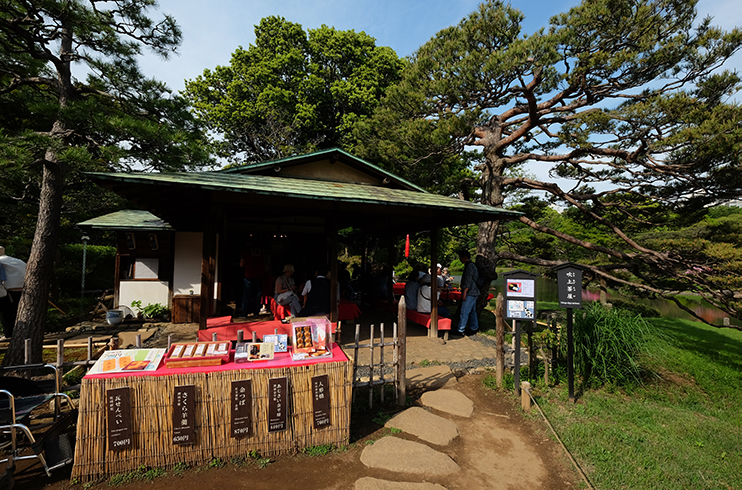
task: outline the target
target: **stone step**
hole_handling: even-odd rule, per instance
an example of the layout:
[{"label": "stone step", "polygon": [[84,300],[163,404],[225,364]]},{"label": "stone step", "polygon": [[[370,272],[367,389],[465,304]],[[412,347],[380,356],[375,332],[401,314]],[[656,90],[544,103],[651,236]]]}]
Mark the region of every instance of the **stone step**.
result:
[{"label": "stone step", "polygon": [[427,407],[457,416],[467,418],[471,417],[474,409],[474,403],[467,397],[458,391],[446,389],[440,389],[433,391],[425,392],[421,398],[421,403]]},{"label": "stone step", "polygon": [[438,484],[429,483],[425,482],[421,483],[409,482],[400,482],[384,480],[370,477],[363,477],[356,481],[354,486],[354,490],[447,490],[446,488]]},{"label": "stone step", "polygon": [[459,433],[455,423],[442,417],[431,413],[420,407],[411,407],[396,415],[385,423],[385,427],[395,428],[399,429],[406,433],[414,435],[426,442],[437,445],[442,446],[448,445],[454,439],[458,437]]},{"label": "stone step", "polygon": [[429,477],[446,475],[460,471],[460,466],[448,456],[421,443],[407,441],[396,437],[386,436],[363,449],[360,460],[366,467],[381,469],[401,473],[424,475]]}]

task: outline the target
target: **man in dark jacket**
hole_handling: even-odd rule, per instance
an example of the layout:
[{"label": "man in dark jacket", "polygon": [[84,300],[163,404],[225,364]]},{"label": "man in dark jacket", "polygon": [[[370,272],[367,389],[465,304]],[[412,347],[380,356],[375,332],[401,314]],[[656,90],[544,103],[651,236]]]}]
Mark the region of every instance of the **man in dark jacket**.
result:
[{"label": "man in dark jacket", "polygon": [[323,266],[317,269],[315,278],[307,281],[302,292],[304,299],[304,306],[298,316],[303,317],[324,314],[326,315],[330,313],[331,281],[326,277],[329,275],[329,267]]},{"label": "man in dark jacket", "polygon": [[467,325],[470,333],[476,333],[479,328],[476,307],[476,303],[480,292],[476,284],[479,275],[475,264],[471,261],[469,252],[463,250],[459,255],[459,259],[465,266],[461,281],[461,289],[462,295],[459,313],[460,313],[460,319],[457,331],[451,332],[451,336],[464,336],[467,332]]}]

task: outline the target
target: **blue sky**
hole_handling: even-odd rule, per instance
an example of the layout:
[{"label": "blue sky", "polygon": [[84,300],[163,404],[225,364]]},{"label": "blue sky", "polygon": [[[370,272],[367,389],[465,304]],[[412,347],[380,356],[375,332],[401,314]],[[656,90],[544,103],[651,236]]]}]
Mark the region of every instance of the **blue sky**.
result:
[{"label": "blue sky", "polygon": [[[185,79],[192,79],[203,73],[204,69],[228,64],[232,53],[240,45],[246,47],[254,41],[254,27],[264,16],[279,15],[308,29],[319,27],[323,24],[342,30],[363,31],[377,39],[377,45],[390,46],[400,57],[409,55],[443,28],[456,24],[469,13],[475,10],[480,1],[474,0],[214,0],[208,2],[193,0],[160,0],[160,11],[173,15],[183,30],[183,42],[178,54],[165,61],[151,55],[143,57],[141,64],[145,74],[164,81],[174,90],[183,90]],[[551,16],[566,10],[580,2],[573,0],[514,0],[511,4],[525,13],[524,31],[528,33],[547,25]],[[742,3],[738,0],[700,0],[698,8],[699,16],[713,15],[715,24],[727,29],[742,25]],[[742,68],[742,58],[738,54],[730,67]]]}]

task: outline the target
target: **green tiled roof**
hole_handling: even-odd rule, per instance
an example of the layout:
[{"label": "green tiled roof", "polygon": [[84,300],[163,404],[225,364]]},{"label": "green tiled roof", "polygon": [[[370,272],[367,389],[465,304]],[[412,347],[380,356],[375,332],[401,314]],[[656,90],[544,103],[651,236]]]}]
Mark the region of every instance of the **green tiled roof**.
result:
[{"label": "green tiled roof", "polygon": [[317,151],[309,154],[300,155],[232,167],[218,171],[225,173],[239,173],[257,171],[278,166],[284,166],[293,164],[297,164],[308,161],[315,161],[330,158],[335,154],[346,161],[354,163],[361,168],[367,168],[373,173],[381,175],[397,182],[408,188],[422,192],[426,192],[425,190],[410,182],[371,163],[357,157],[339,148],[330,149]]},{"label": "green tiled roof", "polygon": [[168,185],[205,190],[271,196],[281,196],[322,201],[349,203],[362,203],[378,205],[389,205],[453,211],[472,212],[479,214],[491,215],[491,219],[504,218],[518,218],[522,213],[425,192],[388,188],[369,185],[299,179],[291,179],[258,175],[246,175],[217,171],[219,172],[164,173],[87,173],[92,180],[102,183],[122,183],[130,185]]},{"label": "green tiled roof", "polygon": [[79,227],[90,227],[94,229],[121,230],[160,231],[168,231],[174,229],[166,222],[149,212],[140,210],[124,210],[97,217],[77,224]]}]

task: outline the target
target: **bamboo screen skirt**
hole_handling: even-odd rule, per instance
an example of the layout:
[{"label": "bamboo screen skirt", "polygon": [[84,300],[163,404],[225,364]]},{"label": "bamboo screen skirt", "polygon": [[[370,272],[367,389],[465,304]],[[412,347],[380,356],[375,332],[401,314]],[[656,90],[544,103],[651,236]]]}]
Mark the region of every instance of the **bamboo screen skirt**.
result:
[{"label": "bamboo screen skirt", "polygon": [[[346,445],[349,439],[350,413],[352,390],[352,363],[343,355],[326,362],[276,368],[240,369],[244,364],[230,364],[234,369],[186,373],[180,371],[173,375],[84,378],[82,382],[74,463],[71,478],[86,482],[117,474],[128,473],[141,467],[170,469],[179,463],[199,465],[215,459],[247,458],[252,450],[264,456],[295,452],[304,448],[325,444]],[[131,407],[132,447],[114,452],[107,447],[107,409],[106,390],[130,387]],[[174,388],[184,385],[195,385],[195,412],[196,444],[186,446],[173,444]],[[252,379],[252,409],[251,436],[239,439],[230,437],[231,417],[231,382]],[[280,432],[268,432],[268,379],[287,377],[290,409],[287,413],[287,429]],[[313,376],[328,375],[330,402],[330,426],[315,430],[311,385]]]}]

